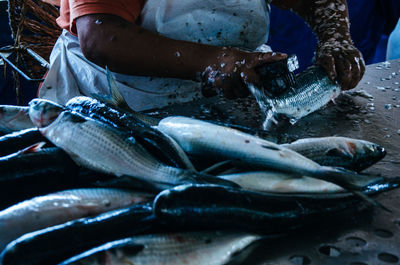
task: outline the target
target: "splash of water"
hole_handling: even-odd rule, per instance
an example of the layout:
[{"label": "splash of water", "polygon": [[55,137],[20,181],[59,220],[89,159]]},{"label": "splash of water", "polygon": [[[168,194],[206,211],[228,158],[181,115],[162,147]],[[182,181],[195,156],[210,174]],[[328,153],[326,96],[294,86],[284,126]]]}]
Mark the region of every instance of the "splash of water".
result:
[{"label": "splash of water", "polygon": [[261,90],[252,84],[248,83],[247,85],[251,93],[255,98],[260,108],[262,115],[262,119],[264,120],[262,124],[262,129],[266,130],[270,121],[277,123],[277,122],[274,118],[274,114],[276,111],[273,105],[272,105],[268,102],[267,97]]}]

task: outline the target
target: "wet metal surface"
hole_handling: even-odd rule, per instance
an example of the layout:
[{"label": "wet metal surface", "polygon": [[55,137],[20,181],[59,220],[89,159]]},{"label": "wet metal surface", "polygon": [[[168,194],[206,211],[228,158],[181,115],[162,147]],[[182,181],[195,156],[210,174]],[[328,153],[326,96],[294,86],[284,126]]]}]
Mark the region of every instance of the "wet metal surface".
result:
[{"label": "wet metal surface", "polygon": [[[400,190],[395,190],[379,196],[377,200],[390,209],[392,213],[377,209],[348,216],[342,216],[330,223],[319,224],[312,228],[304,229],[297,234],[277,240],[263,242],[253,253],[246,263],[251,264],[278,265],[327,264],[369,265],[376,264],[400,264]],[[337,135],[368,140],[386,147],[387,155],[383,160],[366,171],[367,173],[381,174],[387,177],[400,176],[400,60],[366,66],[366,74],[358,86],[351,91],[365,90],[351,96],[347,95],[337,99],[336,105],[332,104],[323,109],[304,118],[278,137],[278,142],[285,142],[301,138]],[[234,102],[214,98],[166,109],[151,114],[160,117],[170,115],[185,115],[207,120],[215,120],[260,129],[261,121],[261,114],[255,101],[250,98]]]}]

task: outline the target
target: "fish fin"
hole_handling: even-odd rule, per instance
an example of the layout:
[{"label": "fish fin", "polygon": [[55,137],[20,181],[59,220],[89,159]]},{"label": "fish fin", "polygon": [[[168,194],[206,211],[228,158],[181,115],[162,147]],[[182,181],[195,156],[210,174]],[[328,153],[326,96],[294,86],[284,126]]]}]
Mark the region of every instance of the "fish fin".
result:
[{"label": "fish fin", "polygon": [[217,171],[217,173],[221,171],[225,171],[227,168],[227,166],[232,167],[230,159],[225,161],[219,162],[205,169],[200,172],[202,174],[211,174],[213,172]]},{"label": "fish fin", "polygon": [[83,116],[80,114],[76,112],[67,111],[63,111],[59,116],[63,115],[63,118],[67,118],[65,119],[72,121],[74,123],[82,123],[87,121],[87,119]]},{"label": "fish fin", "polygon": [[319,175],[321,176],[315,177],[338,185],[352,193],[370,205],[378,207],[386,211],[390,211],[390,210],[378,202],[364,194],[362,190],[369,185],[368,184],[377,182],[383,178],[378,176],[360,175],[352,171],[346,170],[344,169],[322,166],[323,173]]},{"label": "fish fin", "polygon": [[39,151],[43,149],[41,148],[47,143],[45,142],[41,142],[34,144],[23,149],[19,152],[19,154],[23,154],[34,153]]},{"label": "fish fin", "polygon": [[372,198],[369,197],[365,194],[359,191],[351,191],[353,194],[361,199],[372,206],[377,207],[389,213],[392,213],[392,210],[389,209],[385,206]]},{"label": "fish fin", "polygon": [[107,81],[108,83],[110,96],[109,97],[113,105],[125,110],[130,110],[130,108],[124,98],[120,92],[118,88],[117,83],[109,70],[107,66],[106,65]]},{"label": "fish fin", "polygon": [[353,159],[353,154],[352,154],[346,150],[341,148],[334,148],[327,150],[325,153],[326,156],[341,157],[351,159]]},{"label": "fish fin", "polygon": [[109,94],[105,95],[97,93],[90,93],[91,97],[106,103],[124,110],[128,110],[129,111],[130,109],[128,105],[120,92],[118,88],[117,83],[111,73],[107,66],[106,65],[106,70],[107,82],[109,90]]}]

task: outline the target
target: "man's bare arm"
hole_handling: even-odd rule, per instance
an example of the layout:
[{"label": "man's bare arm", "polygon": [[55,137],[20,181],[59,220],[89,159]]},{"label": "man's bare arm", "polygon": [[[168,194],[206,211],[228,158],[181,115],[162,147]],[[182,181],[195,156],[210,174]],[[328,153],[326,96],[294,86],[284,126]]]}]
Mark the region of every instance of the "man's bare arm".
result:
[{"label": "man's bare arm", "polygon": [[285,55],[270,53],[252,53],[233,48],[219,47],[184,41],[170,39],[144,29],[136,24],[130,23],[114,15],[95,14],[80,17],[76,21],[77,31],[82,51],[86,58],[103,67],[108,66],[112,71],[130,75],[167,77],[197,80],[201,78],[207,84],[206,88],[212,87],[223,92],[227,97],[232,98],[246,95],[248,92],[244,82],[258,82],[258,76],[255,70],[257,66],[282,59]]}]

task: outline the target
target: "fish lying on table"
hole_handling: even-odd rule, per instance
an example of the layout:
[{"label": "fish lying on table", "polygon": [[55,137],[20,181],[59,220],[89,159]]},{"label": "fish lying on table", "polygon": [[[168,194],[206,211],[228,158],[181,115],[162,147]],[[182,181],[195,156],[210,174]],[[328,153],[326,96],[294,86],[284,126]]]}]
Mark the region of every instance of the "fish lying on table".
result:
[{"label": "fish lying on table", "polygon": [[10,242],[15,239],[24,234],[52,226],[64,223],[71,220],[95,215],[116,209],[131,206],[137,203],[148,202],[155,196],[141,192],[107,188],[87,188],[85,189],[77,189],[58,192],[38,197],[19,203],[0,212],[0,251]]},{"label": "fish lying on table", "polygon": [[295,151],[316,162],[321,165],[341,167],[359,172],[371,166],[386,156],[386,150],[381,146],[377,144],[363,140],[353,139],[345,137],[322,137],[320,138],[307,138],[298,140],[288,144],[284,144],[280,145]]},{"label": "fish lying on table", "polygon": [[92,186],[98,182],[100,183],[107,182],[115,178],[115,176],[92,171],[79,167],[62,149],[55,147],[50,147],[24,154],[17,153],[4,157],[0,157],[0,210],[22,201],[37,196],[57,191],[79,187],[85,187]]},{"label": "fish lying on table", "polygon": [[[30,115],[34,124],[39,127],[44,127],[50,124],[61,112],[67,109],[107,124],[120,130],[128,132],[138,140],[141,145],[162,161],[170,165],[195,171],[194,167],[187,156],[177,143],[170,137],[155,129],[132,114],[107,105],[89,97],[80,96],[72,98],[68,101],[65,108],[49,100],[38,99],[34,99],[29,103],[30,107]],[[45,118],[50,109],[53,114],[51,117],[56,117],[53,119]]]},{"label": "fish lying on table", "polygon": [[46,127],[40,128],[41,133],[54,144],[66,151],[77,164],[88,168],[118,176],[130,176],[134,178],[149,182],[162,189],[176,185],[186,183],[206,182],[217,183],[225,185],[235,185],[228,181],[210,176],[202,175],[195,172],[165,165],[156,159],[137,142],[134,137],[127,136],[127,134],[105,124],[100,122],[68,111],[63,111],[53,123]]},{"label": "fish lying on table", "polygon": [[41,142],[49,142],[40,132],[37,128],[30,128],[4,135],[0,137],[0,157],[12,154],[34,144]]},{"label": "fish lying on table", "polygon": [[33,265],[56,264],[92,248],[105,243],[123,238],[133,236],[142,233],[149,233],[155,231],[155,220],[151,218],[152,210],[148,204],[139,204],[131,207],[111,211],[92,217],[79,219],[26,234],[11,242],[3,251],[0,255],[0,264],[5,265]]},{"label": "fish lying on table", "polygon": [[235,164],[245,168],[268,169],[283,172],[297,176],[306,176],[320,179],[331,182],[349,190],[357,190],[375,180],[380,180],[378,176],[361,176],[355,173],[331,167],[321,166],[317,163],[290,149],[248,134],[236,130],[195,119],[184,117],[175,116],[165,118],[161,120],[157,128],[173,138],[180,144],[184,151],[191,155],[208,157],[212,156],[220,159],[220,161],[230,160]]},{"label": "fish lying on table", "polygon": [[33,128],[34,126],[31,121],[29,117],[29,107],[16,106],[10,105],[0,105],[0,132],[9,133],[26,129]]},{"label": "fish lying on table", "polygon": [[60,263],[59,265],[124,265],[128,264],[143,265],[151,264],[156,265],[167,264],[182,265],[187,264],[206,265],[221,265],[229,263],[233,258],[238,256],[243,251],[262,237],[258,235],[240,232],[212,231],[202,231],[200,232],[190,232],[172,233],[141,235],[112,242],[100,246]]},{"label": "fish lying on table", "polygon": [[[256,192],[239,188],[202,184],[188,184],[165,190],[158,194],[153,203],[153,209],[155,216],[170,226],[184,227],[188,229],[219,229],[274,234],[283,233],[289,233],[294,230],[309,224],[314,224],[327,218],[342,217],[346,213],[353,214],[363,209],[367,206],[358,198],[347,192],[337,193],[294,194],[288,193],[279,194],[275,193]],[[385,181],[365,188],[364,193],[372,195],[384,192],[398,187],[400,182]]]}]

